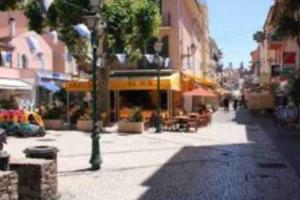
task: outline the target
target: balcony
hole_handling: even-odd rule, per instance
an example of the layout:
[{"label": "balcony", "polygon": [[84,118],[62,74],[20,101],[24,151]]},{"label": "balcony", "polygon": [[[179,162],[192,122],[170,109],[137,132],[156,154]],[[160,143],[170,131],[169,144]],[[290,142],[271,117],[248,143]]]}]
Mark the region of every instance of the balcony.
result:
[{"label": "balcony", "polygon": [[281,48],[283,44],[283,38],[275,34],[268,34],[266,38],[268,41],[268,45],[269,49],[276,50]]}]

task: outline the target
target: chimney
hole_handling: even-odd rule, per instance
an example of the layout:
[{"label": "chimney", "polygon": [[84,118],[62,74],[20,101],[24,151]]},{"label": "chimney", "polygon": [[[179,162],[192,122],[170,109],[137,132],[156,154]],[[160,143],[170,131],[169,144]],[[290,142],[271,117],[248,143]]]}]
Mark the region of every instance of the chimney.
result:
[{"label": "chimney", "polygon": [[8,21],[9,31],[9,35],[12,39],[16,34],[16,22],[15,18],[11,17],[10,17]]}]

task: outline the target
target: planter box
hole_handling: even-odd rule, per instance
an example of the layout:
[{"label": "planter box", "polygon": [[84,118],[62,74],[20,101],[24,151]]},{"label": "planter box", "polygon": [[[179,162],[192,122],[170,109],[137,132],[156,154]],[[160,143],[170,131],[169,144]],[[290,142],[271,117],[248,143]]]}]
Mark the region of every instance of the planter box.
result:
[{"label": "planter box", "polygon": [[[78,120],[76,125],[76,129],[78,130],[85,131],[92,131],[93,127],[93,124],[91,120],[88,121]],[[102,130],[103,126],[103,125],[102,121],[99,121],[100,130]]]},{"label": "planter box", "polygon": [[64,126],[64,120],[56,119],[51,119],[53,120],[47,119],[45,121],[44,119],[44,124],[46,129],[49,130],[62,130]]},{"label": "planter box", "polygon": [[145,130],[144,126],[144,122],[132,122],[120,121],[118,125],[118,132],[125,133],[143,133]]}]

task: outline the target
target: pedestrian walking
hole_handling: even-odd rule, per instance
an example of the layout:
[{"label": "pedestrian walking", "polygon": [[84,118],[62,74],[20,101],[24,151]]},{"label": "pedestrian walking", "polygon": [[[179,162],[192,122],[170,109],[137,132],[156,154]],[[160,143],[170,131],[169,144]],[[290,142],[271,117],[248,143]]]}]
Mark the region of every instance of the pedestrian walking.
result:
[{"label": "pedestrian walking", "polygon": [[224,106],[224,109],[227,113],[229,110],[229,99],[227,98],[225,98],[223,102]]},{"label": "pedestrian walking", "polygon": [[236,112],[238,108],[238,104],[239,102],[236,98],[233,103],[234,112],[235,110]]}]

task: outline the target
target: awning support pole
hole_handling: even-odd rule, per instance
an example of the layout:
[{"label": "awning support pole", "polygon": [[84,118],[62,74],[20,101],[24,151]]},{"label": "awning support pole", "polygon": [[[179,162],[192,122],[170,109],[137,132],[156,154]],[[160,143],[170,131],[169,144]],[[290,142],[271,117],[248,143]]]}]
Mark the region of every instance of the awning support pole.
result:
[{"label": "awning support pole", "polygon": [[71,92],[67,91],[67,124],[69,128],[71,127],[70,116],[70,93]]}]

